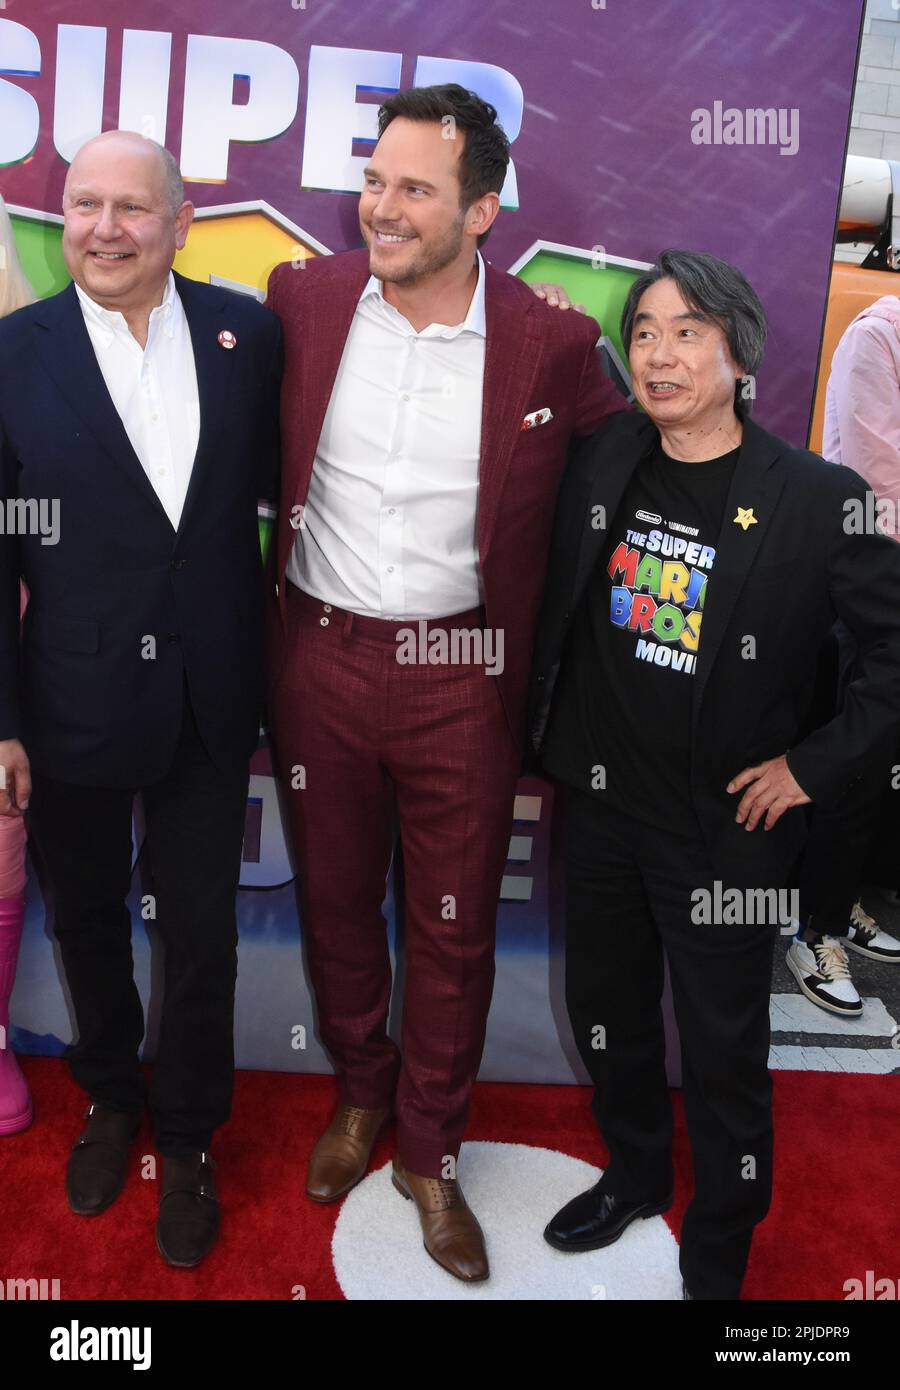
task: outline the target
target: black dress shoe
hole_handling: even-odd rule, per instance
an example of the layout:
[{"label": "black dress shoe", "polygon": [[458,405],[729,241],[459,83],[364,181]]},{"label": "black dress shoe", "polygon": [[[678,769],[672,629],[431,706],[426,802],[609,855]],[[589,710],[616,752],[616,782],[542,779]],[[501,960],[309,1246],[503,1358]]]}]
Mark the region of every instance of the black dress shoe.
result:
[{"label": "black dress shoe", "polygon": [[555,1249],[566,1252],[579,1252],[599,1249],[615,1242],[633,1220],[659,1214],[668,1209],[673,1199],[671,1192],[661,1200],[638,1202],[623,1199],[603,1190],[599,1181],[595,1187],[573,1199],[556,1214],[544,1230],[544,1238]]},{"label": "black dress shoe", "polygon": [[125,1182],[129,1147],[140,1125],[142,1112],[120,1112],[92,1102],[86,1114],[87,1125],[75,1143],[67,1164],[66,1189],[70,1208],[79,1215],[96,1215],[105,1210],[118,1196]]},{"label": "black dress shoe", "polygon": [[199,1263],[215,1243],[219,1228],[219,1209],[213,1177],[214,1165],[209,1153],[199,1151],[186,1160],[164,1158],[162,1190],[156,1231],[157,1245],[160,1253],[169,1264],[179,1267],[193,1267]]}]

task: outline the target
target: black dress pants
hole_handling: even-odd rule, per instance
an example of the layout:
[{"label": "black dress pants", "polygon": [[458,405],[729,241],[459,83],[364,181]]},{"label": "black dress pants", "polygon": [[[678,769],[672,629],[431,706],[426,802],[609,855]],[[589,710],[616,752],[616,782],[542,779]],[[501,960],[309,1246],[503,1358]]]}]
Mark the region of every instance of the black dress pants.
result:
[{"label": "black dress pants", "polygon": [[[892,738],[874,751],[858,779],[834,807],[813,807],[809,839],[798,869],[797,882],[802,917],[819,933],[840,936],[848,932],[851,910],[865,884],[900,889],[900,749]],[[838,667],[838,709],[843,708],[851,682],[858,676],[858,646],[845,626],[837,623]]]},{"label": "black dress pants", "polygon": [[674,1005],[681,1040],[685,1112],[693,1157],[694,1193],[681,1232],[680,1270],[695,1299],[738,1299],[755,1226],[769,1210],[772,1176],[771,1078],[768,1071],[770,990],[773,948],[779,925],[704,925],[692,920],[698,887],[713,892],[713,871],[700,837],[670,833],[613,811],[598,798],[573,790],[568,794],[566,842],[567,882],[567,1003],[577,1045],[595,1086],[594,1112],[611,1157],[600,1189],[633,1200],[662,1200],[672,1188],[672,1116],[665,1070],[665,1043],[661,1004],[664,978],[663,949],[668,956]]},{"label": "black dress pants", "polygon": [[72,1074],[93,1101],[121,1111],[140,1110],[146,1095],[138,1054],[144,1031],[143,1007],[133,978],[132,923],[126,901],[132,877],[132,806],[135,793],[142,794],[159,933],[165,950],[164,989],[150,1099],[157,1145],[162,1155],[177,1158],[210,1147],[213,1131],[229,1118],[233,1086],[233,1015],[237,957],[236,894],[239,879],[249,772],[247,765],[225,773],[212,763],[200,739],[185,682],[182,727],[171,766],[161,782],[128,789],[73,785],[35,773],[28,819],[54,898],[55,930],[76,1017],[77,1039],[68,1051]]}]

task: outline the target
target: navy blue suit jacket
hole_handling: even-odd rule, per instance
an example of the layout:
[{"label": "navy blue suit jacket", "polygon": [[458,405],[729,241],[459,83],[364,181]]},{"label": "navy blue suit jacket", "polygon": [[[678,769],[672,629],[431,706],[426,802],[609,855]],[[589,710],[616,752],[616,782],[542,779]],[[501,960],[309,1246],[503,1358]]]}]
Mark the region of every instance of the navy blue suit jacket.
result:
[{"label": "navy blue suit jacket", "polygon": [[[202,739],[215,762],[224,769],[244,764],[257,744],[262,690],[263,585],[256,498],[277,496],[281,329],[276,316],[250,297],[175,276],[191,335],[199,390],[200,436],[180,525],[175,531],[145,474],[105,385],[73,286],[0,320],[0,501],[24,499],[23,516],[40,500],[58,502],[59,542],[46,545],[35,531],[35,507],[20,534],[0,534],[0,739],[20,738],[34,767],[56,780],[85,785],[135,787],[161,779],[171,761],[179,733],[185,672]],[[19,577],[31,593],[20,641]],[[237,346],[225,350],[217,339],[222,329],[233,332]]]}]

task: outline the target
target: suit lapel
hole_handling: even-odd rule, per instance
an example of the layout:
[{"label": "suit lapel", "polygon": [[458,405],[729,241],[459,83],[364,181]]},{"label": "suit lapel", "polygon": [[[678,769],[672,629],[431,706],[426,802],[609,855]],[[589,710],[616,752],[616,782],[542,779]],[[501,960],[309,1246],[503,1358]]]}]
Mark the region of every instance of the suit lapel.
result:
[{"label": "suit lapel", "polygon": [[528,304],[523,327],[521,298],[507,282],[511,278],[485,264],[485,294],[486,340],[482,408],[477,533],[479,558],[483,566],[489,548],[512,455],[541,364],[544,343]]},{"label": "suit lapel", "polygon": [[305,327],[301,395],[306,446],[303,453],[303,476],[300,481],[302,494],[306,497],[316,451],[356,308],[369,277],[367,259],[352,275],[331,280],[308,311],[304,303]]},{"label": "suit lapel", "polygon": [[[777,441],[749,419],[744,425],[741,449],[729,491],[704,610],[692,699],[692,737],[695,736],[703,694],[739,595],[771,522],[785,479],[778,463],[780,452]],[[746,514],[752,511],[754,521],[744,527],[736,521],[739,507]]]},{"label": "suit lapel", "polygon": [[[117,474],[131,480],[170,528],[171,523],[136,453],[107,388],[86,327],[74,283],[60,294],[47,302],[39,321],[47,331],[37,334],[37,350],[47,372],[116,467]],[[212,298],[196,294],[194,282],[176,273],[175,280],[189,326],[197,378],[201,429],[179,528],[181,532],[215,456],[215,445],[221,429],[236,350],[226,351],[218,345],[218,331],[231,326],[226,320],[227,295]]]},{"label": "suit lapel", "polygon": [[198,388],[200,429],[198,443],[178,530],[183,532],[196,499],[212,469],[217,455],[217,444],[225,418],[236,354],[242,350],[240,342],[230,350],[222,348],[218,340],[219,333],[225,329],[234,331],[234,324],[228,317],[228,295],[224,292],[215,297],[196,293],[196,283],[176,273],[176,288],[181,300],[190,332]]},{"label": "suit lapel", "polygon": [[73,410],[91,432],[99,445],[115,465],[117,476],[124,477],[134,484],[167,524],[171,524],[136,454],[107,388],[85,322],[74,284],[70,283],[66,290],[44,302],[35,321],[41,328],[35,335],[35,347],[43,366]]},{"label": "suit lapel", "polygon": [[[609,538],[609,529],[637,466],[652,450],[659,438],[656,428],[646,416],[624,414],[611,421],[607,428],[613,436],[606,439],[598,453],[598,463],[588,492],[575,575],[573,597],[577,600]],[[621,446],[613,451],[612,444],[616,434],[623,434]],[[597,515],[604,522],[602,526],[595,525]],[[598,507],[603,507],[603,513],[595,512]]]},{"label": "suit lapel", "polygon": [[300,447],[286,450],[278,534],[277,570],[279,577],[284,575],[297,535],[290,522],[293,507],[306,501],[319,440],[357,305],[369,277],[368,252],[361,251],[350,273],[325,275],[315,293],[301,296],[295,309],[299,322],[295,335],[302,346],[296,392],[290,406],[292,416],[291,432]]}]

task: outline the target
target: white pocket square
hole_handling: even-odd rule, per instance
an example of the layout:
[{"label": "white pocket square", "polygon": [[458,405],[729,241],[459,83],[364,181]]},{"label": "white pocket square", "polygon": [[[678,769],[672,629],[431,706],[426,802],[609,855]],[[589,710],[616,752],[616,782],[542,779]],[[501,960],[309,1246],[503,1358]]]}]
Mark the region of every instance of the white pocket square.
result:
[{"label": "white pocket square", "polygon": [[550,407],[544,407],[525,416],[520,427],[520,431],[529,430],[545,424],[553,419],[553,415]]}]

